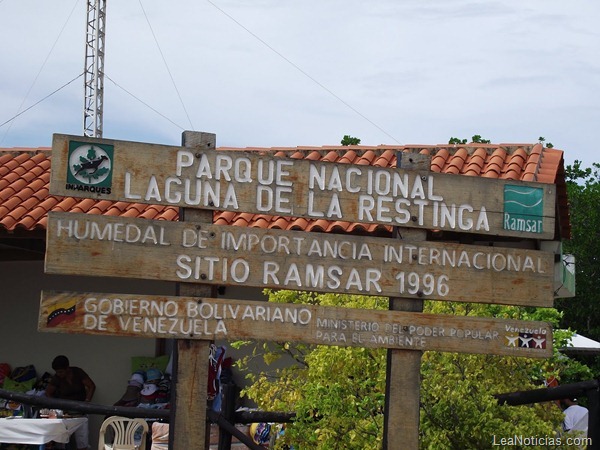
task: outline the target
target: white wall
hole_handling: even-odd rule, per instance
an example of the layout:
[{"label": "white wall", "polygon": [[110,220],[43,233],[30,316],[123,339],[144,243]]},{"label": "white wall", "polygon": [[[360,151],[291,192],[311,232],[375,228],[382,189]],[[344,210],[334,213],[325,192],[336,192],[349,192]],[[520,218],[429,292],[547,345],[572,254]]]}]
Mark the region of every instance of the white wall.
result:
[{"label": "white wall", "polygon": [[[115,278],[95,277],[61,276],[45,274],[42,261],[23,261],[9,262],[1,261],[0,266],[0,361],[9,363],[12,368],[33,364],[40,376],[46,371],[52,373],[51,362],[56,355],[61,354],[68,356],[72,365],[81,367],[92,377],[97,387],[93,402],[104,405],[113,405],[124,393],[131,371],[131,356],[156,356],[156,340],[144,338],[112,337],[75,334],[39,332],[37,328],[41,290],[57,290],[81,292],[128,293],[140,294],[175,295],[175,283]],[[223,297],[237,299],[265,299],[260,290],[240,287],[227,287]],[[103,416],[90,415],[90,443],[94,449]],[[226,342],[218,342],[227,347],[226,356],[231,356],[235,359],[243,354],[229,347]],[[244,374],[236,374],[235,381],[240,385],[244,384]]]},{"label": "white wall", "polygon": [[[92,277],[64,277],[44,274],[42,261],[0,262],[0,308],[0,362],[8,362],[12,368],[33,363],[40,376],[46,371],[53,373],[51,366],[52,359],[60,353],[68,356],[72,365],[81,367],[92,377],[97,387],[93,402],[106,405],[113,405],[124,393],[131,371],[131,356],[155,356],[156,340],[143,338],[109,337],[78,334],[42,333],[37,330],[41,289],[86,292],[103,292],[175,295],[175,283]],[[92,415],[90,419],[90,440],[94,449],[102,416]]]},{"label": "white wall", "polygon": [[[131,371],[131,356],[156,356],[156,339],[41,332],[37,330],[41,290],[169,295],[175,295],[176,283],[118,278],[63,276],[45,274],[43,261],[0,261],[0,358],[0,362],[7,362],[12,368],[33,364],[40,376],[45,372],[53,373],[51,365],[55,355],[64,354],[70,359],[71,365],[81,367],[90,375],[97,385],[93,403],[111,405],[120,399],[126,388]],[[229,286],[221,297],[234,299],[265,300],[261,289]],[[90,415],[90,445],[96,450],[99,429],[104,416]],[[225,342],[216,342],[227,347],[226,356],[231,356],[235,359],[244,355],[245,351],[236,351]],[[244,375],[234,372],[235,382],[242,387],[245,383]],[[257,371],[265,367],[258,362]],[[166,347],[170,349],[173,342],[167,342]],[[276,365],[284,365],[286,361],[281,361]]]}]

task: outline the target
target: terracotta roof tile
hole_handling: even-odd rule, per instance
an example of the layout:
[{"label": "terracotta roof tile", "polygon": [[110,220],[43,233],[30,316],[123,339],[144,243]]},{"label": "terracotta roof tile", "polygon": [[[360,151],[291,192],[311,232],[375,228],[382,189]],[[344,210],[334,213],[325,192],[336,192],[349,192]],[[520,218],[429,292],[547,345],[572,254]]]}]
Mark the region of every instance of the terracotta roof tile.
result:
[{"label": "terracotta roof tile", "polygon": [[100,201],[96,201],[96,202],[93,207],[89,210],[88,209],[88,213],[97,214],[104,214],[104,212],[110,208],[113,204],[114,203],[106,200],[102,200]]},{"label": "terracotta roof tile", "polygon": [[336,162],[338,158],[338,157],[337,153],[333,151],[329,151],[321,160],[323,161],[330,162]]},{"label": "terracotta roof tile", "polygon": [[339,158],[338,162],[341,163],[346,163],[351,164],[355,159],[357,154],[354,150],[350,150],[346,152]]},{"label": "terracotta roof tile", "polygon": [[308,220],[304,218],[294,218],[294,219],[290,221],[290,224],[288,228],[289,230],[293,230],[302,231],[308,229],[309,225],[309,220]]},{"label": "terracotta roof tile", "polygon": [[4,228],[13,230],[17,229],[18,222],[17,224],[11,216],[5,215],[5,212],[1,206],[0,208],[0,216],[2,216],[2,219],[0,219],[0,226],[4,227]]},{"label": "terracotta roof tile", "polygon": [[373,166],[378,167],[390,167],[394,165],[396,160],[396,155],[394,151],[390,150],[386,150],[378,157],[373,161]]},{"label": "terracotta roof tile", "polygon": [[12,188],[6,187],[4,189],[0,190],[0,202],[2,202],[6,201],[12,197],[14,193],[14,191]]},{"label": "terracotta roof tile", "polygon": [[11,211],[8,215],[15,219],[18,222],[21,218],[26,217],[28,212],[33,208],[37,201],[34,197],[30,197],[24,201],[17,207]]},{"label": "terracotta roof tile", "polygon": [[308,227],[308,231],[318,231],[323,232],[328,230],[330,226],[331,222],[322,219],[318,219],[313,222],[312,224],[313,225]]},{"label": "terracotta roof tile", "polygon": [[54,210],[54,208],[59,202],[60,201],[58,197],[55,197],[50,195],[44,200],[39,203],[38,208],[42,209],[46,211],[46,213],[49,211]]},{"label": "terracotta roof tile", "polygon": [[5,167],[10,160],[12,160],[13,156],[11,153],[5,152],[4,153],[0,152],[0,176],[2,176],[6,174],[9,170],[9,169]]},{"label": "terracotta roof tile", "polygon": [[170,207],[164,209],[162,213],[157,217],[157,220],[161,220],[172,221],[178,220],[179,212],[178,208]]},{"label": "terracotta roof tile", "polygon": [[367,150],[361,155],[359,154],[357,158],[354,162],[354,164],[359,165],[371,165],[373,161],[376,157],[376,154],[371,150]]},{"label": "terracotta roof tile", "polygon": [[93,207],[96,203],[97,201],[93,199],[83,199],[83,200],[76,204],[71,210],[71,212],[88,213]]},{"label": "terracotta roof tile", "polygon": [[[37,194],[45,189],[48,189],[46,188],[48,181],[41,178],[37,177],[34,180],[29,183],[29,187],[32,191],[32,195],[37,196],[36,194]],[[46,195],[43,195],[44,198],[47,194],[46,190]],[[39,200],[39,195],[38,198]]]},{"label": "terracotta roof tile", "polygon": [[34,192],[33,196],[35,197],[41,202],[45,199],[47,199],[49,195],[49,189],[46,184],[44,187],[39,189]]},{"label": "terracotta roof tile", "polygon": [[455,153],[453,156],[453,160],[459,159],[463,161],[463,162],[466,161],[466,160],[468,156],[467,150],[464,148],[459,148]]},{"label": "terracotta roof tile", "polygon": [[79,202],[79,199],[78,199],[67,197],[61,199],[57,204],[53,210],[68,212],[72,210],[73,206]]},{"label": "terracotta roof tile", "polygon": [[[534,181],[557,184],[561,236],[567,239],[570,235],[570,228],[563,162],[563,151],[555,149],[547,149],[539,144],[468,144],[464,145],[430,145],[326,146],[319,147],[309,146],[266,148],[249,147],[245,148],[227,148],[227,150],[254,152],[292,158],[383,167],[395,167],[398,152],[407,152],[430,155],[430,170],[440,173],[453,173],[469,176]],[[56,210],[173,221],[179,219],[179,209],[175,207],[135,204],[102,200],[66,198],[51,196],[48,191],[51,160],[50,148],[12,148],[0,150],[0,234],[9,234],[17,230],[41,231],[46,228],[48,211]],[[367,225],[340,221],[336,222],[286,217],[275,217],[249,213],[215,212],[213,222],[220,225],[228,225],[322,232],[346,232],[358,234],[371,234],[390,235],[391,227],[374,224]]]},{"label": "terracotta roof tile", "polygon": [[7,211],[3,214],[9,215],[11,211],[12,211],[16,208],[21,204],[22,200],[16,196],[14,196],[1,204],[0,208],[3,208]]},{"label": "terracotta roof tile", "polygon": [[218,225],[226,225],[230,223],[234,218],[236,214],[235,212],[231,211],[225,211],[218,215],[214,218],[214,223]]},{"label": "terracotta roof tile", "polygon": [[502,178],[504,179],[513,180],[519,180],[519,174],[516,170],[508,168],[504,173]]},{"label": "terracotta roof tile", "polygon": [[287,230],[289,226],[290,221],[289,218],[282,217],[278,217],[273,221],[271,223],[268,227],[269,228],[281,229],[282,230]]},{"label": "terracotta roof tile", "polygon": [[15,229],[25,230],[29,230],[34,228],[37,222],[37,220],[28,214],[20,219],[15,227]]},{"label": "terracotta roof tile", "polygon": [[318,161],[322,158],[321,157],[320,153],[313,151],[306,156],[306,159],[313,161]]},{"label": "terracotta roof tile", "polygon": [[270,228],[270,220],[266,217],[268,216],[257,216],[253,221],[252,225],[249,226],[256,228],[261,228],[266,229]]},{"label": "terracotta roof tile", "polygon": [[508,178],[508,175],[509,171],[512,175],[510,179],[521,180],[521,176],[523,171],[521,166],[520,166],[516,164],[511,164],[506,168],[504,177]]},{"label": "terracotta roof tile", "polygon": [[475,175],[480,174],[484,166],[485,162],[485,158],[487,155],[483,149],[477,149],[468,159],[464,167],[464,174]]},{"label": "terracotta roof tile", "polygon": [[436,172],[442,172],[443,169],[449,156],[449,151],[446,149],[441,149],[437,154],[432,157],[430,165],[432,170]]},{"label": "terracotta roof tile", "polygon": [[31,209],[29,211],[26,216],[27,217],[34,221],[29,227],[26,227],[26,229],[32,229],[30,228],[36,225],[35,221],[36,222],[39,221],[43,216],[47,215],[47,210],[44,208],[40,208],[39,205],[38,206]]}]

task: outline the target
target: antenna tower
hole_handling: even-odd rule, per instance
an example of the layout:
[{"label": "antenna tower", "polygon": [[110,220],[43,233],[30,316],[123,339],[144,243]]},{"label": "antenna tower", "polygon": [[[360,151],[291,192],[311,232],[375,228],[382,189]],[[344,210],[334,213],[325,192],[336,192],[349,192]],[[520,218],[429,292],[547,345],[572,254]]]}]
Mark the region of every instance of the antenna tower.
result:
[{"label": "antenna tower", "polygon": [[84,73],[85,77],[84,82],[84,106],[83,131],[85,136],[102,138],[103,124],[103,104],[104,82],[104,59],[105,37],[106,11],[106,0],[87,0],[87,21],[86,40]]}]

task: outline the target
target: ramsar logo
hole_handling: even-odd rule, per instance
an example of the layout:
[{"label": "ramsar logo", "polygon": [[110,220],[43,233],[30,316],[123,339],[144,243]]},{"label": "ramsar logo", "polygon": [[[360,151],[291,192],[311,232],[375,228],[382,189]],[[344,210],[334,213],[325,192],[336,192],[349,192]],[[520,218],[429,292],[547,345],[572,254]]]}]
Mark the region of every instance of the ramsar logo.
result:
[{"label": "ramsar logo", "polygon": [[503,228],[507,230],[535,233],[543,233],[543,189],[526,186],[508,185],[504,185],[504,207]]},{"label": "ramsar logo", "polygon": [[92,144],[83,142],[69,141],[69,150],[67,180],[66,189],[89,192],[100,194],[110,194],[112,182],[112,166],[114,146],[106,144]]}]

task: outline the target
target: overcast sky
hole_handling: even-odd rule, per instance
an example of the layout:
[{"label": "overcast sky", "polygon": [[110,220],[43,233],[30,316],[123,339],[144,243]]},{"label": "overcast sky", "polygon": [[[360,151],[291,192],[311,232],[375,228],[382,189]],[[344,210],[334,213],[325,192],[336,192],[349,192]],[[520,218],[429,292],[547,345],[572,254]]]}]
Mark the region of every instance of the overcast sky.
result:
[{"label": "overcast sky", "polygon": [[[369,0],[107,0],[104,112],[104,138],[179,145],[183,129],[216,133],[218,146],[261,146],[336,145],[345,133],[362,138],[362,144],[444,144],[452,136],[469,139],[476,133],[496,143],[535,143],[540,135],[564,151],[567,165],[578,159],[588,166],[600,159],[595,151],[596,129],[600,124],[600,1],[578,0]],[[86,23],[86,0],[0,0],[0,125],[20,113],[16,119],[0,126],[0,147],[50,146],[52,133],[83,134],[84,77],[64,86],[83,72]]]}]

